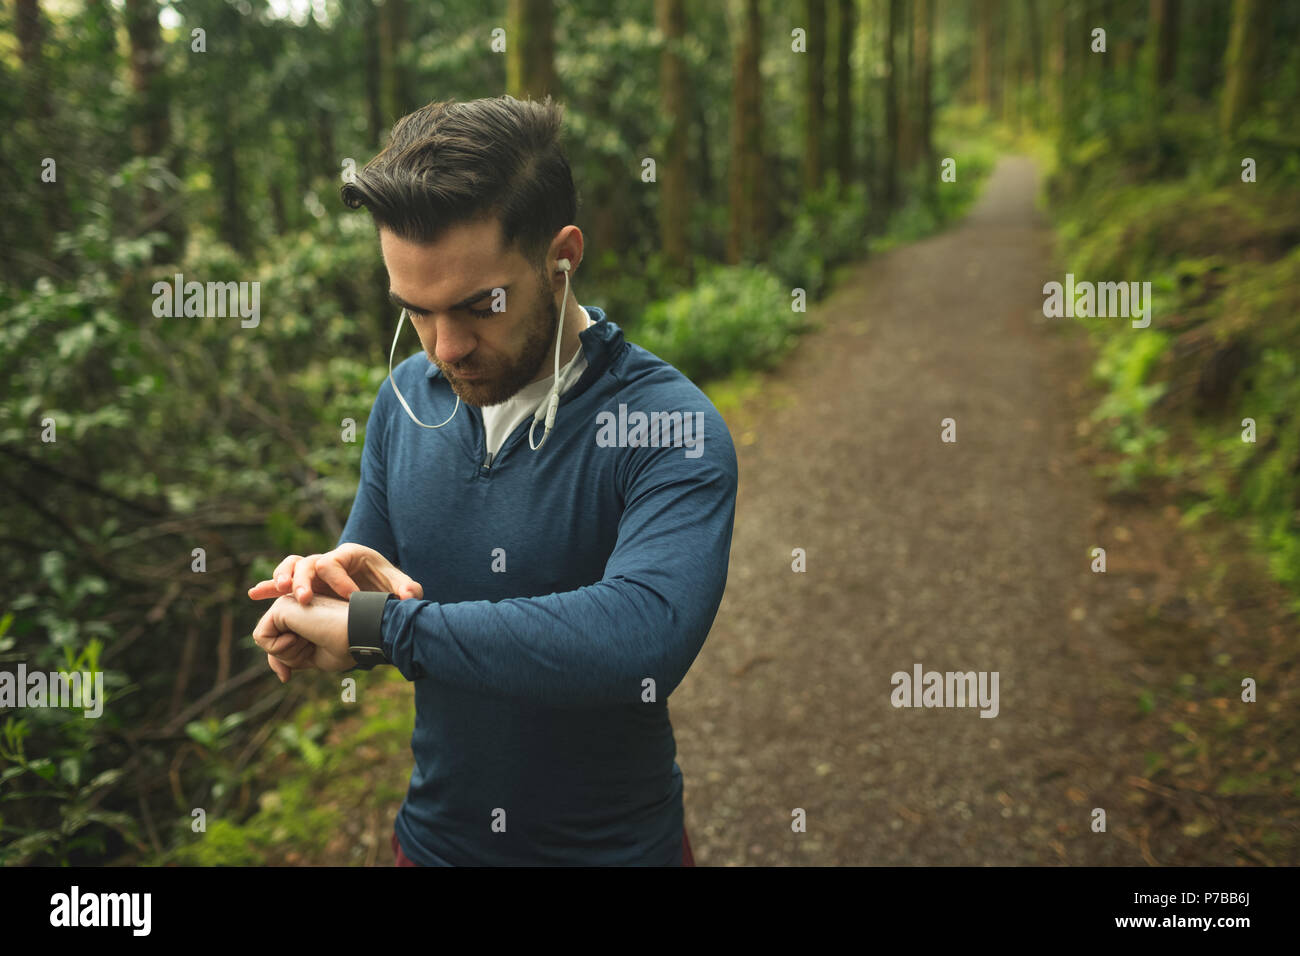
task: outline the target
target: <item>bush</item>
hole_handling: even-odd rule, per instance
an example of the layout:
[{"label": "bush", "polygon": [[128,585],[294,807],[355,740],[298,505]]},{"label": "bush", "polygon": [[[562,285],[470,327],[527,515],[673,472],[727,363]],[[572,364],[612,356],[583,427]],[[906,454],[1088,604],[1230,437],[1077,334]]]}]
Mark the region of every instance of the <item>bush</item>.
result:
[{"label": "bush", "polygon": [[793,311],[790,290],[777,276],[762,267],[718,267],[702,272],[696,286],[664,301],[653,303],[629,336],[636,343],[674,365],[691,379],[700,382],[723,377],[737,370],[772,367],[793,345],[799,333],[807,328],[803,313]]},{"label": "bush", "polygon": [[820,299],[827,289],[829,272],[833,267],[864,255],[867,250],[868,202],[864,186],[853,184],[840,196],[836,177],[832,173],[825,188],[813,194],[796,209],[792,221],[773,248],[769,266],[781,281],[791,287],[805,289],[810,300]]},{"label": "bush", "polygon": [[[1111,470],[1122,487],[1134,487],[1147,477],[1177,478],[1200,502],[1186,517],[1191,524],[1210,509],[1246,522],[1252,540],[1268,554],[1274,576],[1300,594],[1300,437],[1294,417],[1300,400],[1296,371],[1300,358],[1300,197],[1284,175],[1246,184],[1241,181],[1240,156],[1267,158],[1269,170],[1300,170],[1300,156],[1274,120],[1264,117],[1242,126],[1242,148],[1224,152],[1213,116],[1205,113],[1161,117],[1152,124],[1136,105],[1112,104],[1109,114],[1072,142],[1069,152],[1060,156],[1053,192],[1058,229],[1069,251],[1065,269],[1085,279],[1151,281],[1157,302],[1153,327],[1138,335],[1125,326],[1107,328],[1089,323],[1100,349],[1094,372],[1108,387],[1093,417],[1109,424],[1107,438],[1125,457]],[[1170,434],[1188,435],[1194,449],[1161,447]],[[1243,441],[1245,418],[1254,420],[1258,438]]]}]

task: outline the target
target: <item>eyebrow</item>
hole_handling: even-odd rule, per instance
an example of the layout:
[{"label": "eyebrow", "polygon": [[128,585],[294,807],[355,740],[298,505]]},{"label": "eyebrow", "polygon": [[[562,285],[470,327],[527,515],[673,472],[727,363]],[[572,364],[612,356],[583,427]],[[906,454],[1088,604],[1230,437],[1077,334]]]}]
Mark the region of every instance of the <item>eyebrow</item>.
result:
[{"label": "eyebrow", "polygon": [[[449,311],[465,307],[495,292],[499,288],[506,292],[511,286],[495,286],[478,290],[449,307]],[[395,305],[417,314],[426,315],[433,311],[412,304],[403,299],[390,289],[388,293],[389,298]]]}]

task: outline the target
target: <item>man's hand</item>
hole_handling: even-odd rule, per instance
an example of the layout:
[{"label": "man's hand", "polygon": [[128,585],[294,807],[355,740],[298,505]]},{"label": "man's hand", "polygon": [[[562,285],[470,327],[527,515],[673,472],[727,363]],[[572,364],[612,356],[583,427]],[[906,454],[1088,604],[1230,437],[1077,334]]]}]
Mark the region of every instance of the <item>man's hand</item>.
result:
[{"label": "man's hand", "polygon": [[345,543],[333,551],[304,557],[296,555],[287,556],[276,569],[272,578],[258,583],[248,590],[248,596],[256,600],[293,594],[301,605],[309,605],[315,593],[346,600],[357,590],[390,592],[402,599],[424,597],[421,585],[405,574],[376,550],[356,543]]},{"label": "man's hand", "polygon": [[253,631],[253,639],[268,655],[268,662],[284,683],[294,670],[314,668],[329,672],[348,670],[357,664],[349,652],[347,634],[348,601],[323,596],[304,607],[291,597],[281,595],[269,608]]}]

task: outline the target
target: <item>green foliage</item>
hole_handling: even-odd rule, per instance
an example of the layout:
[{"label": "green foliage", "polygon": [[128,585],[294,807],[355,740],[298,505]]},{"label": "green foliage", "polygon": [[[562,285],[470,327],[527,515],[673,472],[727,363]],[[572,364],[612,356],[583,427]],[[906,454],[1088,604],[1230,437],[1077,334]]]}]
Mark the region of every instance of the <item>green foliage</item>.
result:
[{"label": "green foliage", "polygon": [[[903,243],[917,240],[930,235],[964,215],[975,202],[1000,153],[1014,145],[997,130],[990,132],[979,111],[953,108],[942,112],[938,118],[935,134],[935,168],[917,167],[903,177],[903,204],[890,218],[882,234],[869,242],[871,253],[882,253]],[[946,157],[954,160],[955,181],[947,182],[941,180],[942,164]]]},{"label": "green foliage", "polygon": [[[1300,439],[1295,414],[1300,405],[1300,196],[1289,173],[1300,169],[1300,146],[1277,114],[1267,111],[1243,124],[1233,150],[1224,151],[1212,109],[1187,109],[1154,117],[1137,96],[1108,96],[1105,112],[1085,117],[1068,153],[1059,156],[1048,190],[1068,257],[1065,268],[1081,279],[1151,281],[1156,305],[1151,329],[1103,325],[1085,318],[1099,346],[1094,372],[1108,389],[1092,418],[1105,424],[1107,440],[1124,455],[1117,465],[1103,469],[1119,488],[1134,489],[1149,477],[1178,480],[1195,503],[1183,520],[1193,525],[1212,508],[1227,517],[1246,521],[1250,536],[1267,553],[1274,576],[1300,593]],[[1242,182],[1241,156],[1256,158],[1258,181]],[[1242,441],[1245,417],[1255,420],[1257,441]],[[1174,429],[1190,438],[1176,449],[1165,446]]]},{"label": "green foliage", "polygon": [[667,361],[697,382],[724,377],[735,370],[770,368],[792,347],[798,334],[807,328],[803,313],[793,311],[791,293],[778,277],[760,266],[701,268],[700,278],[693,288],[649,307],[631,338],[638,344]]},{"label": "green foliage", "polygon": [[275,847],[289,844],[306,851],[320,848],[341,824],[339,811],[319,806],[316,797],[319,783],[307,775],[285,777],[277,789],[263,793],[260,809],[242,823],[224,816],[208,820],[205,830],[177,848],[165,861],[185,865],[208,866],[248,866],[265,864],[268,853]]},{"label": "green foliage", "polygon": [[868,204],[865,187],[855,183],[841,192],[836,175],[832,173],[823,189],[810,195],[797,208],[789,225],[782,231],[769,259],[769,267],[787,287],[804,289],[810,300],[819,300],[828,289],[830,271],[837,265],[861,257],[867,250]]},{"label": "green foliage", "polygon": [[[87,779],[86,772],[92,761],[85,747],[89,735],[83,730],[87,720],[52,709],[35,708],[25,718],[6,717],[0,727],[0,783],[5,787],[0,802],[7,805],[0,819],[0,865],[63,865],[106,851],[106,831],[111,831],[131,842],[138,842],[137,824],[128,814],[98,808],[101,791],[117,783],[124,773],[119,768],[108,768]],[[26,750],[36,722],[54,722],[64,730],[57,745],[47,750],[48,756],[32,758]],[[57,815],[34,827],[24,822],[29,817],[15,801],[39,801],[57,809]]]}]

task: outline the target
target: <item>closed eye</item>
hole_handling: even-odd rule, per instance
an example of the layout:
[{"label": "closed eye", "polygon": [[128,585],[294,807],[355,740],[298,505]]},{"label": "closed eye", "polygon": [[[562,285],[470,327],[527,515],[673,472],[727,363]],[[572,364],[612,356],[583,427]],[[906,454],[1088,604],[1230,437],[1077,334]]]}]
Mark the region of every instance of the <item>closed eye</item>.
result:
[{"label": "closed eye", "polygon": [[[462,306],[461,310],[481,318],[489,317],[499,314],[491,309],[477,309],[466,306]],[[422,319],[428,318],[429,313],[413,309],[407,307],[406,311],[410,316]]]}]

